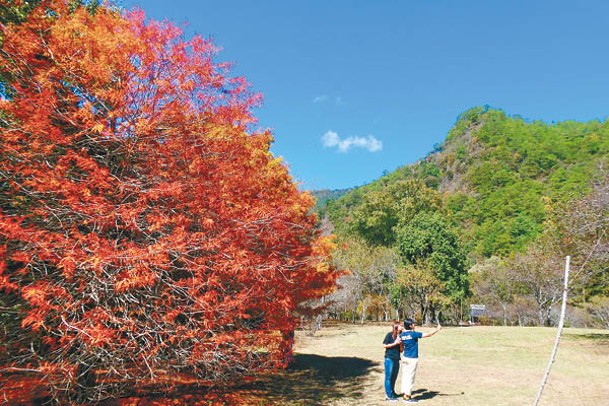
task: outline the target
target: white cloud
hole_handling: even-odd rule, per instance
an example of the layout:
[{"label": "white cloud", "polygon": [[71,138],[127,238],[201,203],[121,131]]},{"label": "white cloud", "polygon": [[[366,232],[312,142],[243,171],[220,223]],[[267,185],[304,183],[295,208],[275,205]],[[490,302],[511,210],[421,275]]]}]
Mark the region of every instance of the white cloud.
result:
[{"label": "white cloud", "polygon": [[324,94],[325,95],[320,95],[313,98],[312,102],[315,103],[322,103],[328,100],[329,97],[328,96]]},{"label": "white cloud", "polygon": [[342,97],[340,96],[330,96],[326,94],[322,94],[324,95],[319,95],[314,97],[311,101],[315,104],[320,104],[331,103],[336,105],[340,105],[343,104]]},{"label": "white cloud", "polygon": [[337,146],[340,142],[340,138],[336,132],[332,131],[327,131],[322,137],[322,142],[325,148],[326,147],[332,147]]},{"label": "white cloud", "polygon": [[323,146],[327,148],[332,148],[336,147],[339,152],[346,153],[352,148],[362,148],[367,150],[370,152],[376,152],[382,150],[382,142],[372,135],[368,135],[367,137],[353,136],[342,139],[336,132],[329,130],[321,137]]}]

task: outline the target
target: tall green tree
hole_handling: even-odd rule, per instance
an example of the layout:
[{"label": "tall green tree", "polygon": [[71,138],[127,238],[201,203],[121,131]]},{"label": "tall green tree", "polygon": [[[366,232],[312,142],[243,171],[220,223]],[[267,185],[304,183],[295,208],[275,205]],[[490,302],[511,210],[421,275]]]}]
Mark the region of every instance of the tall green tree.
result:
[{"label": "tall green tree", "polygon": [[468,273],[469,263],[466,254],[459,241],[457,234],[448,221],[438,212],[423,212],[416,215],[412,221],[397,229],[398,250],[405,264],[411,264],[416,267],[431,269],[444,286],[443,293],[454,302],[458,302],[469,295],[469,284]]},{"label": "tall green tree", "polygon": [[372,244],[388,246],[394,245],[396,241],[396,227],[410,222],[419,212],[440,209],[442,200],[438,192],[426,186],[423,182],[413,179],[394,183],[379,190],[372,190],[364,196],[362,204],[355,209],[350,222],[352,231]]},{"label": "tall green tree", "polygon": [[446,302],[447,298],[442,292],[444,289],[444,285],[437,276],[433,269],[429,266],[429,262],[417,265],[408,265],[397,270],[395,283],[392,287],[392,300],[395,307],[405,313],[412,314],[419,314],[421,319],[425,323],[431,323],[432,313],[434,308]]}]

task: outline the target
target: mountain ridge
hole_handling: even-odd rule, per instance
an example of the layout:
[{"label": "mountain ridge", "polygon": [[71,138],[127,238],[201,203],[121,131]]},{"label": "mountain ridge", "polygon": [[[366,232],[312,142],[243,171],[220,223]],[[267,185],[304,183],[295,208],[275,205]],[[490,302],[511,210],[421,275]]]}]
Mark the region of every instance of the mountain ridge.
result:
[{"label": "mountain ridge", "polygon": [[460,231],[460,236],[474,255],[486,257],[520,251],[541,234],[549,205],[580,197],[588,192],[598,166],[609,156],[609,123],[596,120],[585,122],[568,121],[550,124],[508,115],[501,110],[485,106],[471,108],[459,116],[453,128],[448,132],[445,141],[435,147],[433,151],[413,164],[405,165],[365,185],[349,190],[335,199],[329,197],[318,207],[322,216],[327,214],[339,233],[348,229],[353,215],[366,200],[370,200],[370,193],[381,193],[397,183],[414,180],[442,195],[444,211]]}]

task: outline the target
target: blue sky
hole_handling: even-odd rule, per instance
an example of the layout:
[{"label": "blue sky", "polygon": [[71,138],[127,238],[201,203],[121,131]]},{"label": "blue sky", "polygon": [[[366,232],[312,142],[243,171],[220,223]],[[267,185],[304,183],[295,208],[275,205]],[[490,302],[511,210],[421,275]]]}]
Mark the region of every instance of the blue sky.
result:
[{"label": "blue sky", "polygon": [[606,119],[609,105],[609,2],[585,0],[314,0],[300,1],[278,0],[122,0],[125,7],[139,6],[153,19],[168,19],[180,25],[186,22],[185,35],[200,34],[222,48],[217,61],[234,63],[233,74],[245,77],[264,98],[264,105],[254,112],[261,128],[270,128],[275,136],[272,153],[283,158],[302,189],[336,189],[360,186],[380,177],[385,172],[421,159],[443,140],[459,114],[471,107],[488,104],[509,114],[547,121]]}]

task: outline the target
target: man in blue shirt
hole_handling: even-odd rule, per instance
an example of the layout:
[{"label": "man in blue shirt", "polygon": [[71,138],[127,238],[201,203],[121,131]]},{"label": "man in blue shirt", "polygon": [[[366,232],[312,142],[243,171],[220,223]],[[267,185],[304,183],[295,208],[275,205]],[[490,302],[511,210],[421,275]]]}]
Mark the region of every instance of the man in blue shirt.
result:
[{"label": "man in blue shirt", "polygon": [[415,331],[415,322],[411,319],[407,319],[404,323],[405,330],[399,335],[404,348],[403,353],[404,357],[402,361],[403,366],[402,385],[402,391],[405,401],[412,403],[418,402],[412,396],[412,389],[414,384],[416,371],[418,363],[418,339],[430,337],[442,329],[439,323],[435,331],[428,333],[423,333]]}]

